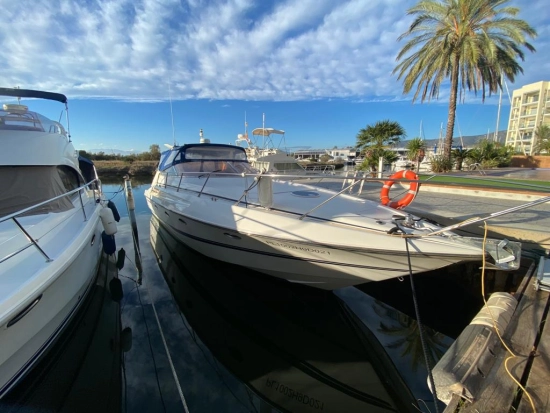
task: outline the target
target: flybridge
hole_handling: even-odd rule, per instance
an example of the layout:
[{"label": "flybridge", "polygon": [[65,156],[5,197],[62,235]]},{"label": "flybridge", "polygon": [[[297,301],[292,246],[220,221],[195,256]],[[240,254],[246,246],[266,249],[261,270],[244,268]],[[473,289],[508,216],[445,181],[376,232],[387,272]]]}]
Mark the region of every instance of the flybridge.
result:
[{"label": "flybridge", "polygon": [[[47,130],[51,133],[59,133],[65,135],[71,141],[69,116],[68,113],[68,98],[63,94],[36,90],[13,88],[4,88],[0,87],[0,96],[6,96],[18,98],[32,98],[56,101],[65,104],[66,122],[66,129],[58,122],[52,121],[38,114],[39,122],[29,118],[33,112],[28,111],[26,106],[18,104],[8,104],[3,106],[4,111],[12,117],[11,121],[15,124],[12,126],[20,130],[21,128],[32,131],[43,131],[42,127],[40,123],[52,122],[53,126],[49,125]],[[2,118],[5,127],[7,118]],[[19,115],[19,119],[15,119],[15,115]],[[28,122],[31,121],[32,125]]]}]

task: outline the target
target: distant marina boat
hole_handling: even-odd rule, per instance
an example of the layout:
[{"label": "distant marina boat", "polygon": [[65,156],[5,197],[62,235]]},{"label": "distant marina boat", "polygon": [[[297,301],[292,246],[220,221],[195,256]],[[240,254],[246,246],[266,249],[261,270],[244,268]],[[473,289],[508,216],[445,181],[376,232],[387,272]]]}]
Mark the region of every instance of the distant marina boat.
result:
[{"label": "distant marina boat", "polygon": [[[246,142],[245,150],[249,161],[252,166],[260,171],[282,174],[304,175],[308,172],[296,159],[285,151],[275,147],[273,140],[273,135],[281,135],[283,140],[285,132],[283,130],[261,127],[263,128],[257,128],[252,131],[252,135],[255,139],[252,142],[248,137],[248,132],[245,127],[245,135],[239,135],[235,144],[239,145]],[[258,144],[258,137],[261,137],[261,145]]]},{"label": "distant marina boat", "polygon": [[105,209],[102,200],[101,186],[93,164],[79,156],[71,140],[67,112],[67,129],[60,123],[31,110],[19,103],[21,98],[45,99],[61,102],[68,109],[66,96],[56,93],[20,89],[0,88],[0,95],[18,99],[18,103],[5,103],[0,111],[0,199],[0,398],[19,381],[47,351],[72,318],[94,284],[102,249],[102,226],[100,216]]},{"label": "distant marina boat", "polygon": [[[432,222],[388,206],[395,204],[387,199],[383,204],[338,192],[291,181],[284,175],[260,173],[248,162],[246,150],[240,146],[209,143],[196,143],[174,147],[163,153],[151,187],[145,191],[146,200],[153,215],[181,242],[209,257],[250,268],[285,280],[328,290],[373,281],[378,281],[441,268],[458,262],[481,261],[484,255],[501,269],[515,269],[519,266],[520,248],[518,243],[490,239],[483,249],[483,239],[462,237]],[[404,208],[413,198],[419,184],[416,180],[407,194],[407,203],[396,202],[397,208]]]},{"label": "distant marina boat", "polygon": [[393,164],[393,168],[396,170],[400,169],[409,168],[413,165],[412,161],[410,161],[407,157],[403,156],[400,156]]}]

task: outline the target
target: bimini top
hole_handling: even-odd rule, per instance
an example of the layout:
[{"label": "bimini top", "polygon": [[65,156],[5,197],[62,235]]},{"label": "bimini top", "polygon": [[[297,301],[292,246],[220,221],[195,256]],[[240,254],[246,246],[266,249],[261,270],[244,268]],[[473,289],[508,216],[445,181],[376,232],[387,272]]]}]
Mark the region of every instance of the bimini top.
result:
[{"label": "bimini top", "polygon": [[0,95],[5,96],[15,97],[22,98],[35,98],[51,100],[57,101],[62,103],[67,104],[68,101],[66,96],[59,93],[39,91],[33,90],[13,88],[0,88]]},{"label": "bimini top", "polygon": [[269,136],[272,134],[278,134],[283,135],[286,133],[282,130],[279,130],[271,128],[257,128],[252,131],[253,136]]},{"label": "bimini top", "polygon": [[234,161],[248,163],[247,155],[244,148],[236,146],[224,144],[198,143],[194,144],[187,144],[182,146],[178,146],[162,153],[158,169],[162,171],[181,163],[189,163],[193,162],[198,163],[209,161]]}]

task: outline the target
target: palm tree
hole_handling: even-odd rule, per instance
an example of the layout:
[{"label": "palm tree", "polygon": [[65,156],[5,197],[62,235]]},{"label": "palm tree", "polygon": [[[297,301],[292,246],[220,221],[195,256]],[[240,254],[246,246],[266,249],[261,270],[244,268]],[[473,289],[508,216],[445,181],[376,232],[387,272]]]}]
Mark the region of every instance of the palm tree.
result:
[{"label": "palm tree", "polygon": [[510,165],[513,149],[511,146],[505,146],[497,142],[495,142],[489,139],[481,139],[476,145],[476,146],[468,151],[466,158],[472,163],[479,163],[485,168],[490,168],[506,166]]},{"label": "palm tree", "polygon": [[[411,367],[413,371],[417,371],[418,367],[423,365],[424,355],[424,351],[420,334],[420,327],[417,321],[392,308],[381,301],[376,300],[373,306],[374,312],[381,317],[378,330],[384,334],[396,338],[384,346],[389,349],[401,349],[400,357],[410,357]],[[422,326],[423,329],[429,365],[433,367],[442,357],[448,347],[444,335],[426,326]]]},{"label": "palm tree", "polygon": [[425,155],[426,145],[424,139],[417,137],[407,141],[406,148],[408,151],[408,158],[412,161],[416,162],[416,168],[417,174],[419,171],[419,166]]},{"label": "palm tree", "polygon": [[540,124],[535,131],[535,142],[533,146],[532,154],[539,154],[544,151],[546,154],[550,154],[550,125]]},{"label": "palm tree", "polygon": [[398,157],[393,151],[389,151],[388,148],[400,142],[401,138],[407,136],[401,125],[397,122],[388,120],[377,121],[374,125],[369,125],[365,128],[361,129],[357,135],[357,148],[366,156],[362,166],[376,166],[380,157],[384,158],[389,163],[393,162]]},{"label": "palm tree", "polygon": [[408,10],[407,14],[416,16],[409,29],[397,39],[401,40],[408,36],[414,36],[400,51],[396,60],[401,60],[392,73],[398,72],[398,79],[403,79],[403,92],[408,93],[416,86],[413,102],[421,95],[421,102],[439,97],[440,86],[444,79],[450,78],[450,89],[448,117],[444,149],[444,156],[450,160],[455,120],[458,88],[460,84],[462,100],[466,90],[476,93],[481,90],[483,101],[488,91],[489,96],[500,88],[503,76],[513,82],[517,74],[524,72],[517,59],[525,60],[522,47],[534,52],[535,48],[526,41],[526,36],[533,38],[537,35],[535,30],[523,20],[514,18],[519,12],[519,8],[507,6],[508,0],[422,0],[417,4]]},{"label": "palm tree", "polygon": [[456,148],[452,150],[451,154],[454,159],[456,162],[456,167],[458,171],[462,170],[462,167],[464,160],[468,158],[470,150],[460,147],[461,148]]}]

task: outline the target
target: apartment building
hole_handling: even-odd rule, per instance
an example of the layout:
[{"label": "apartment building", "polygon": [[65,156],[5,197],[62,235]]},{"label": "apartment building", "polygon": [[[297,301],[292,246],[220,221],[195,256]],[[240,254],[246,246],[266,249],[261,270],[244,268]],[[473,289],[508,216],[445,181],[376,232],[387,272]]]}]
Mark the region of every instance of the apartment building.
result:
[{"label": "apartment building", "polygon": [[550,81],[540,81],[522,87],[513,91],[512,101],[508,126],[505,144],[508,146],[513,146],[516,151],[527,155],[531,155],[533,146],[536,140],[535,131],[539,125],[543,124],[550,125]]}]

